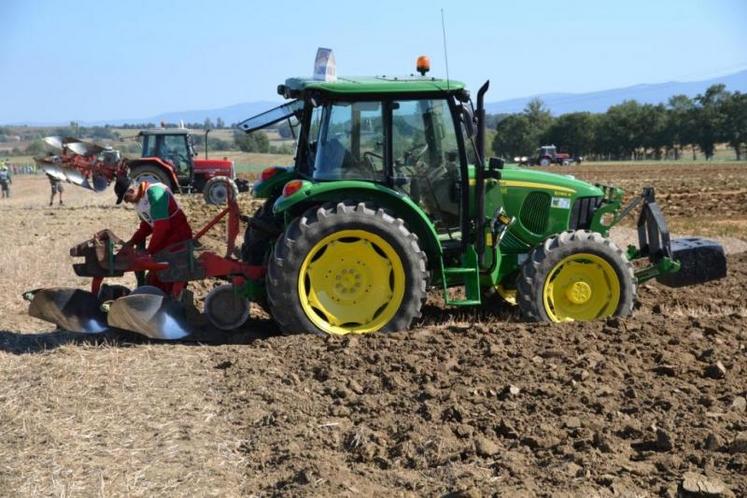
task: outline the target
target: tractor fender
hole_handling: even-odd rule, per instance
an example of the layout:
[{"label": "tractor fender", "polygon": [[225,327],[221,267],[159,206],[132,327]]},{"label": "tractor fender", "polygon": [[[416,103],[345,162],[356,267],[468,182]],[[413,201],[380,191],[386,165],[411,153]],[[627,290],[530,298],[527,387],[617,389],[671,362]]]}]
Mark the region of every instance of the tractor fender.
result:
[{"label": "tractor fender", "polygon": [[131,171],[138,167],[145,165],[156,167],[162,171],[169,179],[171,183],[169,186],[173,192],[180,192],[180,186],[173,167],[159,158],[143,158],[128,161],[128,166]]},{"label": "tractor fender", "polygon": [[396,217],[403,219],[411,231],[417,235],[421,246],[426,252],[431,262],[438,262],[444,253],[435,228],[425,212],[407,196],[385,186],[371,182],[350,180],[314,183],[307,181],[302,181],[303,187],[286,197],[282,195],[277,199],[273,207],[273,213],[278,214],[284,214],[287,220],[294,218],[310,207],[329,202],[339,202],[345,200],[351,200],[357,202],[370,202],[379,207],[387,209]]},{"label": "tractor fender", "polygon": [[264,169],[260,177],[252,186],[252,195],[256,198],[270,198],[278,196],[286,183],[297,176],[294,170],[279,166],[275,166]]}]

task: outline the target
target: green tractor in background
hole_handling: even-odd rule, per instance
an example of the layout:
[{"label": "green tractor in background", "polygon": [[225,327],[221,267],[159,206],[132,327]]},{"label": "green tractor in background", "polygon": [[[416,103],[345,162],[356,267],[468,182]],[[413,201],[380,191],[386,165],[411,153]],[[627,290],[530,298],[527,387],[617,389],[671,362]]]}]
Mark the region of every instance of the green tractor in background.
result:
[{"label": "green tractor in background", "polygon": [[[714,242],[695,238],[671,240],[651,187],[624,207],[620,188],[585,183],[571,177],[526,169],[484,156],[485,112],[483,104],[488,82],[479,89],[474,107],[463,83],[426,76],[428,62],[419,58],[419,76],[396,77],[288,79],[277,92],[291,102],[242,122],[238,127],[248,133],[288,119],[297,121],[298,140],[294,166],[267,168],[253,187],[253,196],[267,200],[249,220],[241,255],[245,263],[265,267],[266,306],[283,331],[340,334],[407,329],[419,315],[429,287],[442,288],[446,304],[453,306],[480,306],[485,295],[494,291],[517,305],[528,320],[560,322],[629,315],[633,307],[638,285],[653,278],[674,287],[696,284],[723,277],[727,273],[723,249]],[[621,250],[608,238],[610,229],[638,207],[639,246]],[[250,299],[262,294],[262,282],[249,281],[241,291]]]}]

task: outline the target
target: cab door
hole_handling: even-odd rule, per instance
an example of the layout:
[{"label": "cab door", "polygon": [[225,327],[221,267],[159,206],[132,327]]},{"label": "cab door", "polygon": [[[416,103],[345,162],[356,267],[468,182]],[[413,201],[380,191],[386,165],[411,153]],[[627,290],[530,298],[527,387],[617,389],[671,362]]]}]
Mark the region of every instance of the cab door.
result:
[{"label": "cab door", "polygon": [[462,211],[463,202],[461,196],[465,192],[460,158],[459,137],[447,99],[419,99],[415,100],[399,100],[392,103],[392,157],[395,188],[407,194],[424,209],[435,225],[443,243],[448,246],[450,241],[461,241]]}]

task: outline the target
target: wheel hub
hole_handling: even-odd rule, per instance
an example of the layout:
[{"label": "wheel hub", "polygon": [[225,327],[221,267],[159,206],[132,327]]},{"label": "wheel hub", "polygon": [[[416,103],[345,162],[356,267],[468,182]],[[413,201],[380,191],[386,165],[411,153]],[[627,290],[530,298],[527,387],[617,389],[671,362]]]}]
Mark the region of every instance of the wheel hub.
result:
[{"label": "wheel hub", "polygon": [[592,296],[592,290],[590,285],[583,281],[577,281],[569,286],[566,290],[566,296],[571,303],[576,304],[583,304],[590,300]]},{"label": "wheel hub", "polygon": [[370,290],[371,286],[368,278],[366,269],[356,262],[356,264],[336,270],[328,270],[327,275],[334,280],[334,286],[332,289],[332,299],[338,302],[350,302],[355,304],[356,299],[360,298],[361,294]]}]

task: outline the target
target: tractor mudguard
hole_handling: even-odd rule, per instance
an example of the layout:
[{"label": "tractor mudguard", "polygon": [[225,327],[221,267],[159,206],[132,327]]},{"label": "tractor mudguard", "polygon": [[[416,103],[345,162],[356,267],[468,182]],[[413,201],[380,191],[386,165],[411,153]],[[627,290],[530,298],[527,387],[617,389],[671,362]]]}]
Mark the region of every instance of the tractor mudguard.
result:
[{"label": "tractor mudguard", "polygon": [[393,215],[402,219],[406,222],[410,230],[418,236],[421,246],[426,252],[430,260],[434,264],[441,258],[443,251],[435,227],[431,222],[428,216],[412,199],[389,188],[373,182],[350,180],[314,183],[304,180],[300,189],[287,196],[279,196],[273,207],[274,214],[288,213],[292,215],[299,215],[302,210],[314,204],[347,200],[372,203],[379,207],[389,209]]},{"label": "tractor mudguard", "polygon": [[290,168],[276,166],[267,168],[261,173],[261,177],[251,186],[252,195],[256,198],[269,198],[275,195],[279,195],[282,188],[287,182],[297,177],[295,171]]}]

